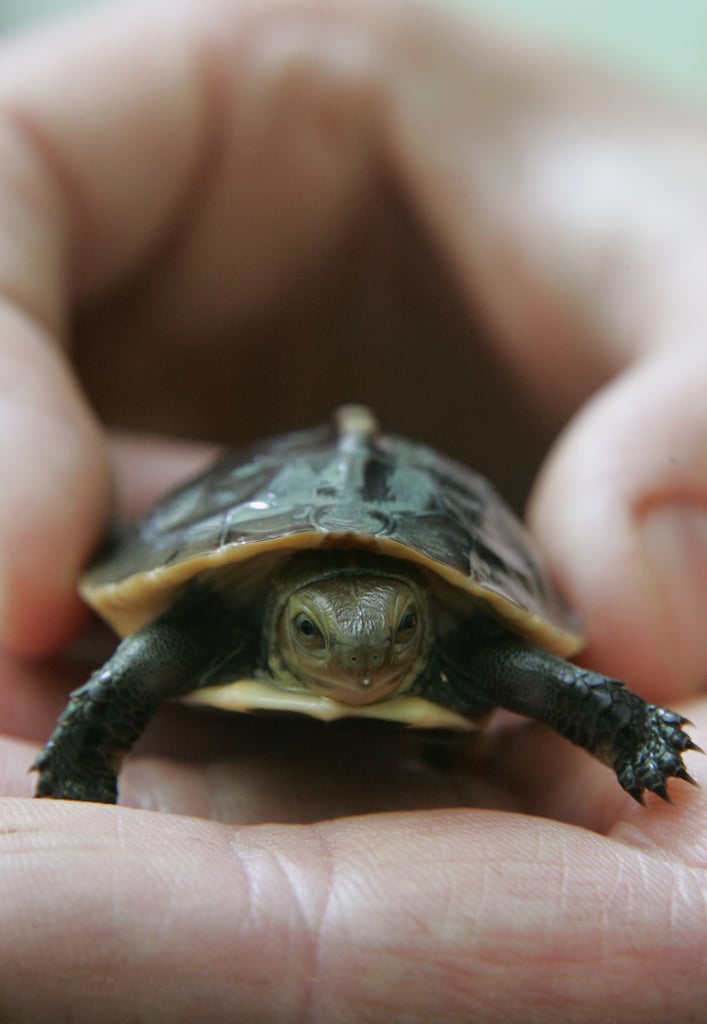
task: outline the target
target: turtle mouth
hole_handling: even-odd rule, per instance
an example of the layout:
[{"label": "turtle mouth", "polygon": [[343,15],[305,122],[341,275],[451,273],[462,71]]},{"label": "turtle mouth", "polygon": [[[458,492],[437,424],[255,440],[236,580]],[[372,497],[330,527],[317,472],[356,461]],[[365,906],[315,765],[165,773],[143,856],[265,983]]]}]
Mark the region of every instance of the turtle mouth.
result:
[{"label": "turtle mouth", "polygon": [[308,675],[304,681],[309,689],[331,699],[354,706],[361,706],[375,703],[388,699],[401,689],[406,674],[404,670],[389,668],[371,672],[351,673],[323,676]]}]

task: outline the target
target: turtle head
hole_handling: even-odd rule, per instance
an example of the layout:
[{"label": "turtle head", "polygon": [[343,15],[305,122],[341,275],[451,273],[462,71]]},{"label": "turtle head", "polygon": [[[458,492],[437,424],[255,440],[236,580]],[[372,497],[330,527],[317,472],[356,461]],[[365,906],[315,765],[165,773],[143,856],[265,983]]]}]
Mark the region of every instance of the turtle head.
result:
[{"label": "turtle head", "polygon": [[279,615],[274,626],[274,650],[269,660],[273,675],[286,685],[289,681],[349,705],[365,705],[383,700],[408,687],[420,673],[427,660],[431,643],[431,629],[429,603],[426,593],[411,574],[399,574],[342,567],[325,575],[314,576],[295,586],[279,604]]}]

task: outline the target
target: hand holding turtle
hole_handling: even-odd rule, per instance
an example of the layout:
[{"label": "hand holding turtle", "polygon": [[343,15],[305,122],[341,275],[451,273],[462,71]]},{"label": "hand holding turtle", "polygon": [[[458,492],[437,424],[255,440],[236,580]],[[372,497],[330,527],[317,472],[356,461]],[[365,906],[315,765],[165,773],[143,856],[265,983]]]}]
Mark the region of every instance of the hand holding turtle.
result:
[{"label": "hand holding turtle", "polygon": [[[212,2],[107,11],[73,29],[7,44],[1,64],[0,207],[5,216],[0,356],[8,386],[0,451],[4,489],[0,515],[3,641],[14,652],[52,651],[81,618],[74,582],[106,521],[111,463],[85,393],[108,423],[232,441],[320,419],[353,393],[385,411],[385,422],[466,458],[500,481],[533,474],[535,452],[583,402],[542,474],[531,508],[531,520],[559,579],[591,632],[593,664],[628,679],[646,696],[671,704],[704,685],[706,356],[702,335],[705,135],[691,116],[548,54],[423,10],[392,18],[393,5],[240,5]],[[328,825],[233,827],[124,809],[3,802],[4,1012],[21,1018],[69,1006],[77,1019],[122,1019],[129,1001],[154,1020],[203,1017],[259,1019],[326,1019],[350,1006],[353,1019],[410,1012],[452,1021],[503,1007],[508,1021],[571,1007],[575,1019],[629,1019],[669,1012],[694,1020],[702,1004],[700,794],[682,793],[679,808],[634,809],[607,772],[538,730],[511,731],[479,776],[467,762],[445,771],[398,745],[336,743],[321,750],[283,730],[270,742],[257,724],[198,726],[175,708],[125,772],[124,802],[236,823],[333,821]],[[78,675],[69,667],[48,686],[47,668],[6,659],[0,694],[8,738],[2,747],[4,792],[30,792],[24,771]],[[176,447],[158,464],[149,445],[125,440],[114,449],[122,504],[140,508],[199,455]],[[588,831],[507,812],[410,809],[467,805],[525,811],[583,825]],[[406,813],[340,820],[342,815],[394,809]],[[699,741],[704,707],[689,707]]]}]

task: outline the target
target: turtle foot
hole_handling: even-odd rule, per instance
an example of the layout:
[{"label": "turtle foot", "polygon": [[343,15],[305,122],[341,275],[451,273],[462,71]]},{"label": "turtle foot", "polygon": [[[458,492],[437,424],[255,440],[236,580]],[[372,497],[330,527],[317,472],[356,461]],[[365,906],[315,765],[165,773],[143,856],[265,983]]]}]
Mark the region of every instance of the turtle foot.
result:
[{"label": "turtle foot", "polygon": [[30,769],[40,772],[35,792],[35,797],[104,803],[115,803],[117,799],[117,780],[115,775],[103,766],[92,765],[90,771],[83,764],[81,769],[62,756],[51,741],[40,753]]},{"label": "turtle foot", "polygon": [[693,785],[698,785],[688,772],[682,759],[682,754],[687,751],[703,752],[684,730],[682,726],[692,724],[680,715],[659,705],[641,703],[642,707],[634,709],[641,715],[635,714],[630,724],[616,736],[614,766],[619,783],[638,803],[644,803],[644,791],[652,792],[667,802],[672,803],[666,785],[671,777],[679,778]]}]

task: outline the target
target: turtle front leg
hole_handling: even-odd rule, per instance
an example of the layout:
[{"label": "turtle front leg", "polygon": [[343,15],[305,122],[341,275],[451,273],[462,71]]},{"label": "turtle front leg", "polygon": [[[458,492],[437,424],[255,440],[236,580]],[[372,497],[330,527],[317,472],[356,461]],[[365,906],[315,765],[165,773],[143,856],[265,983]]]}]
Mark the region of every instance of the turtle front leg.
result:
[{"label": "turtle front leg", "polygon": [[158,707],[166,700],[181,696],[208,682],[211,670],[241,645],[246,631],[226,620],[222,609],[214,599],[194,600],[190,597],[136,633],[123,640],[107,663],[92,675],[86,683],[72,693],[52,735],[31,768],[40,772],[35,796],[110,803],[117,800],[117,777],[123,757],[142,733]]},{"label": "turtle front leg", "polygon": [[163,630],[150,626],[121,642],[113,657],[81,687],[73,691],[52,735],[32,766],[39,773],[36,796],[111,803],[117,800],[117,776],[123,756],[143,732],[153,714],[165,699],[179,694],[184,672],[173,670],[180,662]]},{"label": "turtle front leg", "polygon": [[476,714],[482,706],[499,706],[545,723],[613,769],[621,786],[639,802],[643,802],[643,792],[648,789],[668,801],[667,780],[676,776],[694,784],[683,763],[682,754],[687,750],[701,750],[682,729],[687,720],[675,712],[655,704],[649,704],[619,681],[582,668],[516,638],[482,639],[457,636],[445,648],[440,661],[441,684],[446,690],[442,701],[462,713]]}]

